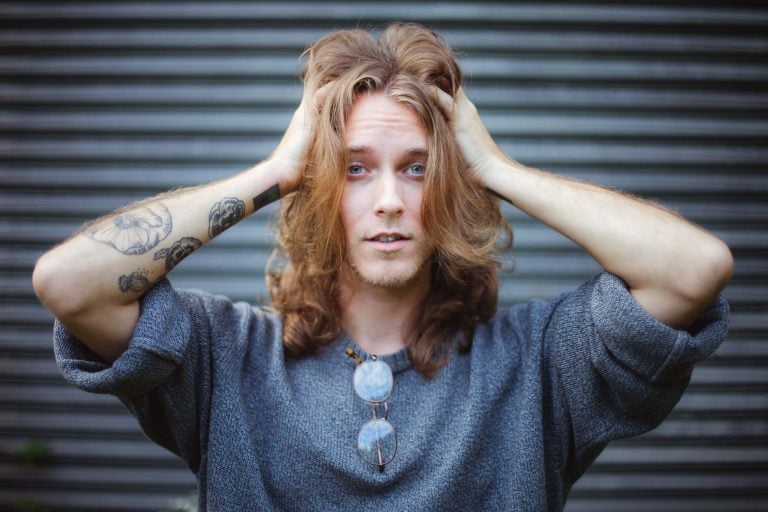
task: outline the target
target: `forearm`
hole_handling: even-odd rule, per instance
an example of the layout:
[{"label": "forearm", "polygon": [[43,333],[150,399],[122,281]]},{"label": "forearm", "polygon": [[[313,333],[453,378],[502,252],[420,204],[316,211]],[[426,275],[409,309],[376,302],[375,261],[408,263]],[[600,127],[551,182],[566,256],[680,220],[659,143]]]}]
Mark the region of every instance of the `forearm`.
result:
[{"label": "forearm", "polygon": [[514,204],[518,208],[572,240],[583,248],[605,269],[621,277],[628,285],[631,292],[657,318],[676,327],[687,326],[725,285],[730,276],[730,252],[720,240],[677,215],[655,204],[591,184],[580,182],[526,167],[506,157],[495,157],[491,166],[486,167],[484,181],[488,187]]},{"label": "forearm", "polygon": [[316,91],[305,89],[303,97],[279,145],[266,161],[234,177],[207,185],[161,195],[130,206],[87,225],[80,233],[47,253],[38,261],[33,274],[33,286],[43,304],[76,336],[105,360],[114,361],[127,348],[139,316],[139,297],[189,254],[257,209],[297,189],[303,179],[305,151],[312,134],[327,85]]},{"label": "forearm", "polygon": [[114,340],[120,340],[117,345],[127,343],[138,315],[138,300],[142,294],[187,256],[213,238],[277,196],[278,173],[268,161],[233,177],[207,185],[161,195],[124,208],[115,213],[90,223],[77,234],[44,255],[37,263],[33,277],[35,289],[44,305],[71,330],[85,341],[99,334]]}]

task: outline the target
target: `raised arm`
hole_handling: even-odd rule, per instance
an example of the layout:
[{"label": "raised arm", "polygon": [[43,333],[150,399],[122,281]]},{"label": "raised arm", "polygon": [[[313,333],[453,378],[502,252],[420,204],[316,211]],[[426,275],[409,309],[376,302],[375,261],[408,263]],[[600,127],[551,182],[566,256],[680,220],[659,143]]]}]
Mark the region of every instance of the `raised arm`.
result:
[{"label": "raised arm", "polygon": [[622,278],[639,304],[657,319],[675,328],[686,328],[709,305],[730,279],[733,263],[730,251],[722,241],[674,213],[653,203],[592,184],[573,180],[522,165],[503,153],[486,130],[474,106],[461,89],[454,100],[442,91],[436,91],[445,110],[450,113],[457,141],[465,158],[483,185],[509,201],[518,208],[572,240],[583,248],[606,270]]},{"label": "raised arm", "polygon": [[219,234],[261,207],[294,190],[302,177],[304,151],[313,126],[316,109],[307,108],[307,104],[317,105],[320,96],[306,93],[278,148],[267,160],[233,177],[206,185],[168,193],[127,206],[107,216],[88,223],[80,232],[43,255],[36,264],[33,275],[33,286],[40,300],[64,326],[106,361],[112,362],[127,349],[139,316],[139,298],[148,289],[188,255]]}]

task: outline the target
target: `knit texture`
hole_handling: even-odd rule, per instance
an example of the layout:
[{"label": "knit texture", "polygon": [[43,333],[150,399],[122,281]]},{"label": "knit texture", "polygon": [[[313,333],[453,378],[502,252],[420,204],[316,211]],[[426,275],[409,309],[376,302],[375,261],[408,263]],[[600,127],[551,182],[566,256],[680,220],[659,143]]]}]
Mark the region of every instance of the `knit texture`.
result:
[{"label": "knit texture", "polygon": [[202,292],[176,290],[164,279],[142,298],[141,316],[129,349],[110,366],[56,323],[54,339],[56,359],[65,378],[86,391],[116,394],[135,415],[147,436],[182,458],[198,478],[200,511],[310,510],[463,511],[561,511],[570,488],[610,440],[640,434],[657,426],[671,411],[688,384],[694,364],[714,352],[727,332],[728,304],[720,296],[688,331],[676,331],[655,320],[633,300],[620,278],[604,272],[575,290],[548,301],[534,301],[499,311],[491,321],[476,328],[471,352],[463,355],[454,350],[448,364],[430,381],[413,369],[406,350],[382,357],[394,371],[394,388],[389,400],[389,420],[397,432],[397,457],[381,472],[365,463],[356,452],[357,431],[371,416],[371,408],[353,392],[352,376],[356,363],[343,352],[350,346],[363,358],[371,357],[344,334],[313,356],[300,359],[285,358],[282,342],[282,320],[275,312]]}]

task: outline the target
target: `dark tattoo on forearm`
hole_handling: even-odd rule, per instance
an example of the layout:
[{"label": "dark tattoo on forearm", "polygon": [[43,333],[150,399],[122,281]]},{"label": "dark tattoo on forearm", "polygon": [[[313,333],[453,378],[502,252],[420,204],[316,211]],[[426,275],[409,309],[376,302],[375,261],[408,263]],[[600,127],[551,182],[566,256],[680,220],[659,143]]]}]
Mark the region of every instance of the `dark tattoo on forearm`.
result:
[{"label": "dark tattoo on forearm", "polygon": [[110,245],[120,252],[126,255],[142,255],[156,246],[172,232],[172,218],[168,209],[162,203],[157,203],[150,206],[145,206],[112,216],[85,229],[82,233],[95,241]]},{"label": "dark tattoo on forearm", "polygon": [[200,240],[193,237],[184,237],[174,243],[171,247],[162,249],[154,254],[154,260],[165,259],[165,265],[167,272],[172,269],[182,260],[203,245]]},{"label": "dark tattoo on forearm", "polygon": [[267,205],[280,199],[280,189],[278,184],[276,184],[271,187],[253,198],[254,211],[256,211]]},{"label": "dark tattoo on forearm", "polygon": [[238,222],[244,217],[245,211],[245,203],[240,199],[233,197],[228,197],[215,204],[209,214],[209,237],[213,238]]},{"label": "dark tattoo on forearm", "polygon": [[126,293],[129,292],[143,292],[149,289],[152,285],[149,279],[149,270],[141,268],[140,269],[127,275],[121,275],[118,279],[118,286],[121,291]]}]

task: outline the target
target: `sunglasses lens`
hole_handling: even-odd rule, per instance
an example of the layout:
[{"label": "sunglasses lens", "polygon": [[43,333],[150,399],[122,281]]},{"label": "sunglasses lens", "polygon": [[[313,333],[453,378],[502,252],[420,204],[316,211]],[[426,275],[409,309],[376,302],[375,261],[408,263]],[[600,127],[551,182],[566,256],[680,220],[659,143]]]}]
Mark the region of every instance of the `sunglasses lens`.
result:
[{"label": "sunglasses lens", "polygon": [[367,422],[362,428],[358,436],[358,450],[362,458],[371,465],[383,465],[388,463],[394,458],[397,446],[395,433],[394,429],[390,423],[383,419],[374,419]]},{"label": "sunglasses lens", "polygon": [[368,402],[381,402],[387,399],[391,392],[393,385],[393,375],[391,370],[387,364],[382,361],[372,359],[364,362],[357,366],[354,373],[353,380],[353,385],[355,390],[359,397]]}]

